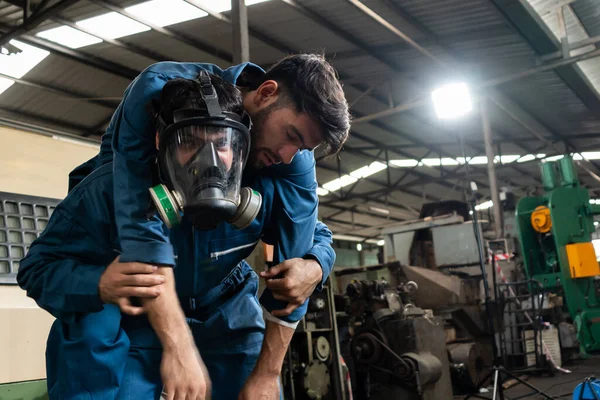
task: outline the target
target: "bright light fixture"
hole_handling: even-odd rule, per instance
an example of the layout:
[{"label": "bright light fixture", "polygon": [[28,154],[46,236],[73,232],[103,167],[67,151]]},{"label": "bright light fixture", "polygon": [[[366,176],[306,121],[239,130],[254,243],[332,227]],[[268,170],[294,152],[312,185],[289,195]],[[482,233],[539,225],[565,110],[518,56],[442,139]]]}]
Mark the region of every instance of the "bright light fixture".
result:
[{"label": "bright light fixture", "polygon": [[493,202],[490,200],[475,206],[475,209],[479,211],[479,210],[483,210],[491,208],[493,206]]},{"label": "bright light fixture", "polygon": [[[600,152],[584,152],[580,155],[589,160],[596,160],[600,159]],[[579,156],[579,154],[575,154],[573,158],[577,160],[576,156]],[[581,157],[578,158],[581,159]]]},{"label": "bright light fixture", "polygon": [[495,159],[495,163],[497,163],[500,161],[504,164],[508,164],[513,162],[520,158],[522,156],[518,155],[504,155],[500,156],[496,156]]},{"label": "bright light fixture", "polygon": [[73,28],[69,26],[64,25],[35,34],[40,37],[65,46],[73,49],[77,49],[86,46],[102,42],[102,39],[99,38]]},{"label": "bright light fixture", "polygon": [[408,159],[400,159],[398,160],[391,160],[390,163],[395,166],[400,167],[414,167],[418,165],[418,160]]},{"label": "bright light fixture", "polygon": [[367,177],[383,170],[387,168],[386,164],[376,161],[369,165],[360,168],[350,173],[350,176],[359,179]]},{"label": "bright light fixture", "polygon": [[435,110],[438,118],[443,119],[457,118],[465,115],[472,110],[472,104],[468,87],[465,83],[456,83],[443,86],[433,91],[432,96]]},{"label": "bright light fixture", "polygon": [[594,221],[594,226],[596,226],[600,225],[600,222],[596,221]]},{"label": "bright light fixture", "polygon": [[0,94],[5,91],[15,83],[13,80],[2,78],[0,76]]},{"label": "bright light fixture", "polygon": [[560,159],[564,158],[564,155],[555,155],[557,156],[552,156],[545,158],[545,161],[556,161]]},{"label": "bright light fixture", "polygon": [[591,204],[600,204],[600,199],[590,199],[589,202]]},{"label": "bright light fixture", "polygon": [[[211,10],[217,12],[225,12],[231,10],[231,0],[196,0],[197,3],[202,5]],[[269,0],[246,0],[245,2],[246,6],[250,6],[256,4],[264,2]]]},{"label": "bright light fixture", "polygon": [[349,175],[343,175],[343,176],[327,183],[323,184],[323,188],[329,191],[334,191],[338,190],[342,187],[348,186],[348,185],[352,184],[358,180],[358,179]]},{"label": "bright light fixture", "polygon": [[378,241],[377,240],[377,245],[380,246],[384,246],[385,242],[383,239]]},{"label": "bright light fixture", "polygon": [[23,51],[19,53],[10,55],[0,55],[0,73],[13,77],[18,79],[22,77],[49,55],[49,52],[26,44],[16,40],[13,40],[9,42]]},{"label": "bright light fixture", "polygon": [[360,243],[359,242],[356,246],[357,251],[360,251],[358,252],[362,251],[362,244]]},{"label": "bright light fixture", "polygon": [[317,195],[320,196],[326,196],[329,192],[329,191],[321,187],[318,187],[317,190]]},{"label": "bright light fixture", "polygon": [[535,155],[531,154],[527,154],[516,161],[519,163],[526,162],[535,160],[536,158],[541,159],[539,158],[543,158],[547,155],[545,154],[539,154]]},{"label": "bright light fixture", "polygon": [[372,211],[383,214],[388,215],[390,214],[390,211],[387,209],[376,207],[371,206],[368,208]]},{"label": "bright light fixture", "polygon": [[207,13],[182,0],[152,0],[126,8],[125,10],[145,21],[162,27],[207,16]]},{"label": "bright light fixture", "polygon": [[107,38],[115,39],[126,36],[150,30],[151,28],[147,26],[115,12],[109,12],[109,13],[87,19],[77,22],[78,25]]}]

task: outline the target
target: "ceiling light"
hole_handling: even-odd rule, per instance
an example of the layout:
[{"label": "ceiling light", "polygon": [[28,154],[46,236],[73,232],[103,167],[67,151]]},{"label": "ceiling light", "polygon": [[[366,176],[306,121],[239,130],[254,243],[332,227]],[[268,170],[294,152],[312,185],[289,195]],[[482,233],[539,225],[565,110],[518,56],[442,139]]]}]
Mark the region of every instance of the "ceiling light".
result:
[{"label": "ceiling light", "polygon": [[512,163],[521,157],[520,155],[504,155],[500,156],[496,156],[495,159],[495,163],[499,162],[500,161],[504,164]]},{"label": "ceiling light", "polygon": [[7,55],[0,55],[0,73],[19,79],[33,68],[49,55],[49,52],[23,43],[13,39],[10,43],[18,47],[23,51],[17,54]]},{"label": "ceiling light", "polygon": [[0,94],[5,91],[15,83],[13,80],[2,78],[0,76]]},{"label": "ceiling light", "polygon": [[65,46],[74,49],[102,42],[102,39],[99,38],[80,31],[69,26],[64,25],[35,34],[40,37]]},{"label": "ceiling light", "polygon": [[360,251],[358,252],[362,251],[362,244],[360,243],[359,242],[356,246],[357,251]]},{"label": "ceiling light", "polygon": [[385,242],[383,239],[378,241],[377,240],[377,245],[380,246],[384,246]]},{"label": "ceiling light", "polygon": [[594,226],[596,226],[600,225],[600,222],[596,221],[594,221]]},{"label": "ceiling light", "polygon": [[162,27],[207,16],[207,13],[182,0],[153,0],[125,8],[125,10],[143,20],[158,26]]},{"label": "ceiling light", "polygon": [[[212,11],[221,13],[222,12],[231,11],[231,0],[195,0],[198,4],[203,6]],[[269,0],[246,0],[245,2],[246,6],[249,6],[267,1]]]},{"label": "ceiling light", "polygon": [[369,209],[372,211],[383,214],[388,215],[390,214],[390,211],[387,209],[380,208],[378,207],[374,207],[370,206]]},{"label": "ceiling light", "polygon": [[547,161],[556,161],[560,159],[564,158],[564,155],[558,155],[554,156],[548,157],[543,160]]},{"label": "ceiling light", "polygon": [[391,160],[390,163],[395,166],[400,167],[414,167],[418,165],[418,160],[410,159],[400,159],[398,160]]},{"label": "ceiling light", "polygon": [[[596,160],[600,159],[600,152],[584,152],[580,155],[584,157],[583,158],[590,160]],[[576,159],[575,156],[577,156],[580,154],[575,154],[573,158]]]},{"label": "ceiling light", "polygon": [[115,12],[109,12],[109,13],[87,19],[77,22],[77,25],[81,26],[104,37],[114,39],[150,30],[151,28],[132,19]]},{"label": "ceiling light", "polygon": [[321,187],[318,187],[317,190],[317,195],[320,196],[326,196],[329,192],[329,191]]},{"label": "ceiling light", "polygon": [[491,208],[493,206],[493,202],[490,200],[475,206],[475,210],[483,210]]},{"label": "ceiling light", "polygon": [[528,154],[523,156],[519,159],[516,161],[519,163],[531,161],[537,159],[543,158],[547,155],[543,154],[539,154],[535,155],[531,154]]},{"label": "ceiling light", "polygon": [[342,187],[348,186],[348,185],[352,184],[358,180],[358,179],[349,175],[343,175],[343,176],[327,183],[323,184],[323,188],[329,191],[334,191],[338,190]]},{"label": "ceiling light", "polygon": [[472,105],[469,90],[465,83],[456,83],[443,86],[433,91],[432,96],[435,110],[438,118],[443,119],[455,118],[465,115],[472,110]]},{"label": "ceiling light", "polygon": [[386,164],[376,161],[369,165],[360,168],[350,173],[351,176],[358,179],[367,177],[383,170],[387,168]]}]

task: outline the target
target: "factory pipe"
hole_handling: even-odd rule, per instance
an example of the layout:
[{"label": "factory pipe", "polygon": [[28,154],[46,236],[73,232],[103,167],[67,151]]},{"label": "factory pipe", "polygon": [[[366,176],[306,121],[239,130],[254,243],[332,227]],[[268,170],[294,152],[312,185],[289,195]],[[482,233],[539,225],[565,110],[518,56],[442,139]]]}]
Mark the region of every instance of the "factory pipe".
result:
[{"label": "factory pipe", "polygon": [[489,185],[493,204],[494,222],[496,238],[499,239],[503,238],[503,231],[502,208],[501,206],[495,170],[494,159],[495,159],[491,126],[489,118],[488,107],[488,99],[483,97],[480,103],[480,108],[486,155],[487,157],[487,166],[489,181]]}]

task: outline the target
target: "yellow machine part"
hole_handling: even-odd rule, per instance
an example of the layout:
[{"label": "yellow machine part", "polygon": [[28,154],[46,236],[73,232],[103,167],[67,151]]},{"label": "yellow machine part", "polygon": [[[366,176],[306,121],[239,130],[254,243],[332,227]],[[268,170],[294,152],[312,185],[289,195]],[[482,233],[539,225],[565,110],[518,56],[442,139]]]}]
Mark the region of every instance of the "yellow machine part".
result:
[{"label": "yellow machine part", "polygon": [[570,244],[566,246],[567,255],[571,274],[571,278],[575,278],[592,277],[600,274],[600,266],[597,261],[595,251],[592,242],[588,242],[586,243],[580,243]]},{"label": "yellow machine part", "polygon": [[540,233],[545,233],[549,232],[552,226],[551,216],[550,213],[550,209],[546,206],[537,206],[531,215],[531,223],[534,229],[535,230]]}]

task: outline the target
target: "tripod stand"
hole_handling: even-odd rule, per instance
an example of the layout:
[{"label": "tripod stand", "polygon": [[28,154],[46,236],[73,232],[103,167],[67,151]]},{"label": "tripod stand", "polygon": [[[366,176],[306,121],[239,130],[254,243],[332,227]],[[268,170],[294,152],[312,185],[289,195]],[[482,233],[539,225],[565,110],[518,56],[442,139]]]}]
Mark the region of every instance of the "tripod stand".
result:
[{"label": "tripod stand", "polygon": [[[491,398],[480,395],[479,390],[488,379],[493,375],[493,396],[491,400],[499,399],[504,400],[504,389],[501,382],[507,377],[511,378],[533,390],[533,392],[513,398],[512,400],[523,398],[536,394],[543,396],[547,399],[554,400],[556,399],[510,372],[502,364],[502,359],[496,341],[496,334],[493,313],[490,303],[491,302],[490,291],[487,279],[487,271],[485,265],[485,247],[483,241],[483,236],[479,224],[476,207],[476,201],[477,187],[475,182],[471,182],[471,190],[472,194],[469,200],[470,209],[473,217],[473,227],[479,254],[479,263],[482,275],[485,300],[485,305],[487,320],[492,347],[494,361],[490,372],[475,388],[476,392],[466,396],[463,400],[473,397],[489,400]],[[497,299],[496,286],[496,261],[494,257],[491,257],[492,275],[495,296]],[[500,203],[493,206],[499,207]]]}]

